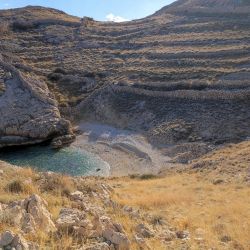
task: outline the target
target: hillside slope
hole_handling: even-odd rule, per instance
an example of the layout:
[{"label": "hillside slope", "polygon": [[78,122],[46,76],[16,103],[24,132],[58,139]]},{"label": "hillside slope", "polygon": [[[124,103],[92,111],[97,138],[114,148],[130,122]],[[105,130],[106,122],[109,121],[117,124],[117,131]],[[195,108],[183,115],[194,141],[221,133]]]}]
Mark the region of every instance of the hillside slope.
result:
[{"label": "hillside slope", "polygon": [[[133,250],[150,249],[202,249],[249,250],[249,232],[250,228],[249,193],[249,159],[250,141],[238,144],[232,144],[202,157],[191,164],[185,171],[179,172],[174,171],[166,176],[159,177],[146,175],[117,178],[94,178],[72,177],[51,173],[40,173],[28,168],[21,168],[0,162],[0,247],[3,242],[7,229],[22,238],[21,243],[30,244],[30,248],[27,247],[23,249],[80,249],[84,250],[101,249],[129,249]],[[27,217],[31,220],[21,220]]]},{"label": "hillside slope", "polygon": [[[89,18],[76,18],[56,10],[30,6],[22,9],[0,11],[0,17],[2,33],[0,41],[0,54],[2,55],[0,89],[1,93],[0,100],[6,98],[5,89],[11,84],[5,79],[12,70],[3,68],[3,63],[11,65],[24,76],[38,79],[38,88],[31,82],[33,94],[46,91],[55,104],[61,115],[75,123],[82,119],[89,119],[146,132],[155,144],[201,141],[219,143],[244,139],[250,135],[249,125],[250,121],[250,85],[249,81],[250,71],[250,14],[248,7],[244,6],[245,14],[234,10],[225,14],[201,10],[192,13],[176,12],[172,8],[184,5],[190,8],[189,4],[195,5],[198,1],[179,1],[144,19],[121,23],[97,22]],[[27,137],[23,132],[22,121],[13,122],[6,124],[0,119],[0,136],[8,138],[9,145],[19,144],[15,136],[25,137],[30,143],[38,137],[30,132]],[[71,133],[65,124],[61,129],[53,131],[40,138],[43,140],[59,135]],[[221,1],[211,1],[219,8],[224,8]],[[7,131],[10,124],[19,132]],[[232,1],[223,1],[226,5],[231,6]],[[16,99],[24,98],[17,93]],[[36,116],[33,111],[34,119],[36,125]]]}]

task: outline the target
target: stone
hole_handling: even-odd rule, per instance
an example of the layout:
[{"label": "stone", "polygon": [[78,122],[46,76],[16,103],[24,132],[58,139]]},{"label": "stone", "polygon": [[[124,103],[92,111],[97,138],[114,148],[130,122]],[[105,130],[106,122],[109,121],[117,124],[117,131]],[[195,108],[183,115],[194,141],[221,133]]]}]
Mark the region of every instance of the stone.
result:
[{"label": "stone", "polygon": [[0,249],[5,249],[26,250],[39,250],[39,246],[36,245],[36,244],[26,241],[21,235],[17,234],[16,235],[10,231],[5,231],[0,237]]},{"label": "stone", "polygon": [[0,240],[0,247],[5,247],[11,244],[15,236],[11,231],[6,231],[1,235]]},{"label": "stone", "polygon": [[189,239],[190,235],[191,234],[187,231],[178,231],[177,230],[176,235],[178,239],[184,239],[182,240],[186,239]]},{"label": "stone", "polygon": [[104,242],[105,243],[101,243],[93,244],[89,246],[87,246],[81,249],[82,250],[110,250],[110,248],[108,244]]},{"label": "stone", "polygon": [[163,241],[168,242],[174,240],[176,238],[176,234],[173,232],[169,230],[165,230],[165,231],[161,233],[158,237],[159,238]]},{"label": "stone", "polygon": [[144,224],[140,224],[136,226],[135,230],[138,234],[139,235],[144,238],[149,238],[154,237],[154,233],[146,226]]},{"label": "stone", "polygon": [[63,208],[60,212],[59,217],[56,222],[56,225],[59,230],[66,230],[73,231],[74,227],[78,227],[87,225],[86,224],[86,220],[85,222],[86,216],[87,215],[83,212],[77,209],[67,208]]},{"label": "stone", "polygon": [[37,195],[33,195],[28,198],[28,199],[24,200],[23,207],[25,208],[26,214],[24,221],[24,223],[22,227],[25,232],[26,230],[26,224],[28,229],[29,226],[31,226],[28,232],[31,230],[31,227],[35,230],[39,228],[39,230],[43,230],[45,232],[51,232],[56,231],[56,228],[54,222],[52,221],[52,217],[47,208],[48,205],[47,202]]},{"label": "stone", "polygon": [[[8,62],[0,55],[0,67],[4,67],[6,71],[10,72],[12,77],[5,81],[9,87],[5,89],[5,94],[0,96],[0,125],[1,129],[0,140],[0,148],[2,147],[19,145],[34,144],[50,139],[56,136],[58,137],[66,136],[71,137],[72,141],[74,138],[71,128],[70,122],[61,117],[56,100],[50,92],[46,83],[42,80],[20,71]],[[69,138],[64,138],[63,142],[69,140]]]},{"label": "stone", "polygon": [[127,236],[119,231],[120,230],[119,226],[118,229],[115,224],[112,222],[110,218],[104,216],[100,218],[100,220],[103,226],[103,230],[102,234],[104,238],[110,241],[114,244],[116,245],[119,250],[124,250],[129,249],[130,243]]},{"label": "stone", "polygon": [[35,233],[36,229],[42,230],[47,233],[57,231],[52,219],[51,215],[47,209],[47,203],[42,198],[37,195],[33,195],[28,198],[24,200],[13,202],[4,207],[2,213],[9,216],[13,224],[20,227],[25,233]]},{"label": "stone", "polygon": [[16,235],[13,240],[11,244],[12,247],[18,250],[20,249],[21,250],[31,249],[31,244],[29,245],[27,241],[20,235]]},{"label": "stone", "polygon": [[70,199],[76,201],[83,201],[85,197],[83,193],[79,191],[76,191],[70,194]]}]

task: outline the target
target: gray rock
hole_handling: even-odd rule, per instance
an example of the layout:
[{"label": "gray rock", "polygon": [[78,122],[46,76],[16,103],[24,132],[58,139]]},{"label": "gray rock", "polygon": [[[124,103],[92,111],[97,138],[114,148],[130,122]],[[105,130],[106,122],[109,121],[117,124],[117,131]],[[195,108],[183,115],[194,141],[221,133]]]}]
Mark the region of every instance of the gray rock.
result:
[{"label": "gray rock", "polygon": [[86,224],[85,223],[84,221],[86,218],[86,214],[78,209],[64,208],[60,211],[59,217],[56,222],[56,225],[59,230],[69,230],[73,231],[74,227],[79,227]]},{"label": "gray rock", "polygon": [[70,123],[61,117],[57,104],[49,90],[45,82],[36,78],[20,72],[10,64],[4,61],[0,53],[0,67],[3,67],[7,71],[11,73],[12,77],[6,81],[6,88],[4,93],[0,97],[0,147],[18,145],[32,144],[44,141],[52,137],[52,135],[63,136],[63,135],[72,134]]},{"label": "gray rock", "polygon": [[2,210],[3,215],[5,215],[9,217],[14,225],[18,226],[26,233],[35,233],[36,229],[42,230],[47,233],[56,231],[56,228],[51,218],[51,215],[47,209],[47,203],[42,198],[37,195],[33,195],[28,198],[24,200],[15,202],[11,202],[8,206],[4,206]]},{"label": "gray rock", "polygon": [[11,231],[7,231],[5,232],[1,235],[0,242],[0,247],[5,247],[11,244],[15,236]]},{"label": "gray rock", "polygon": [[182,239],[189,239],[190,235],[191,234],[187,231],[177,231],[176,234],[177,238]]},{"label": "gray rock", "polygon": [[135,230],[138,234],[139,235],[144,238],[147,238],[154,237],[154,233],[146,226],[144,224],[140,224],[136,226]]}]

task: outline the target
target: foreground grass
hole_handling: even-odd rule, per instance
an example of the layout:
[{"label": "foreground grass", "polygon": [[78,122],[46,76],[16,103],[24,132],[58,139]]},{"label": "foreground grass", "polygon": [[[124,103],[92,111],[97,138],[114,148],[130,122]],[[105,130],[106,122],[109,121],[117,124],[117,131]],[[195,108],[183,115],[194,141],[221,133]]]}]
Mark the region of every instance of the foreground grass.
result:
[{"label": "foreground grass", "polygon": [[[128,206],[138,208],[141,214],[150,214],[152,218],[151,226],[155,227],[157,221],[166,221],[168,225],[176,230],[188,230],[191,236],[189,241],[175,240],[164,246],[160,241],[155,238],[145,239],[150,249],[182,249],[183,245],[191,249],[250,249],[249,235],[250,231],[250,186],[245,182],[215,183],[212,178],[208,179],[201,173],[197,172],[173,173],[167,176],[159,178],[154,176],[139,178],[133,177],[104,179],[90,178],[79,182],[70,177],[59,175],[46,177],[29,168],[13,168],[0,161],[0,167],[4,172],[0,177],[0,203],[7,203],[11,201],[23,199],[34,193],[38,194],[48,202],[48,208],[54,220],[58,217],[59,212],[62,207],[71,207],[72,203],[68,197],[69,193],[76,190],[88,192],[96,191],[96,182],[108,183],[114,190],[112,199],[119,205],[114,210],[101,204],[106,214],[122,224],[131,241],[131,249],[141,249],[133,240],[135,233],[134,229],[138,223],[148,223],[147,218],[132,218],[122,212],[122,206]],[[70,235],[47,235],[38,231],[36,235],[26,235],[27,240],[36,242],[45,249],[71,249],[76,242]],[[18,233],[18,229],[12,226],[10,218],[0,218],[0,232],[10,229]],[[198,231],[202,231],[204,240],[198,240]],[[92,202],[101,203],[98,199]]]},{"label": "foreground grass", "polygon": [[240,185],[231,183],[227,184],[215,185],[213,183],[206,181],[197,173],[193,174],[182,173],[158,179],[146,180],[133,180],[129,179],[113,181],[117,187],[115,198],[120,204],[136,207],[149,211],[161,218],[165,218],[170,224],[180,230],[187,230],[191,232],[191,240],[190,245],[199,247],[199,244],[195,238],[198,230],[202,229],[204,233],[205,244],[207,248],[215,247],[220,250],[223,246],[223,239],[228,238],[232,243],[232,249],[250,249],[249,235],[250,231],[250,187],[244,184]]}]

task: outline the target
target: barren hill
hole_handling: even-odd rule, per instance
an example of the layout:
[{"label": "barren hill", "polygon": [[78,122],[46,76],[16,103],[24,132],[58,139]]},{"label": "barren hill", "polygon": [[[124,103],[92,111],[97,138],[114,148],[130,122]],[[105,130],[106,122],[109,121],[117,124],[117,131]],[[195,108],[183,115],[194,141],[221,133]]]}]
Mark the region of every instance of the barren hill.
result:
[{"label": "barren hill", "polygon": [[249,13],[250,7],[250,1],[248,0],[179,0],[170,5],[163,8],[164,11],[173,12],[196,12],[225,13],[236,13],[234,12],[243,13]]},{"label": "barren hill", "polygon": [[[72,132],[66,118],[75,124],[80,119],[90,119],[105,122],[113,125],[144,131],[152,141],[158,144],[201,141],[219,143],[244,139],[250,136],[250,85],[249,81],[250,71],[250,15],[248,1],[238,3],[237,1],[203,1],[179,1],[144,19],[122,23],[98,22],[90,18],[77,18],[56,10],[31,6],[19,9],[0,11],[1,34],[0,45],[0,94],[0,146],[35,142],[60,137],[53,144],[58,145],[72,140]],[[230,8],[230,12],[220,13],[212,11],[208,2],[222,9]],[[194,12],[175,11],[183,6],[190,10],[196,5]],[[231,8],[235,2],[237,8]],[[70,134],[65,139],[64,134]]]}]

